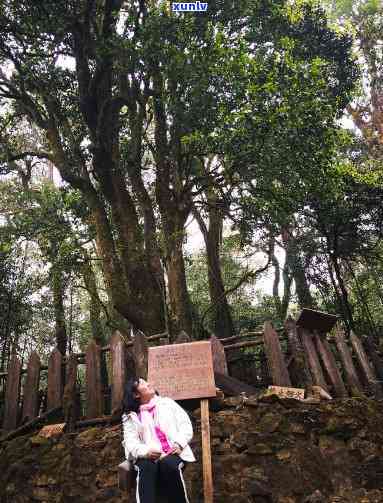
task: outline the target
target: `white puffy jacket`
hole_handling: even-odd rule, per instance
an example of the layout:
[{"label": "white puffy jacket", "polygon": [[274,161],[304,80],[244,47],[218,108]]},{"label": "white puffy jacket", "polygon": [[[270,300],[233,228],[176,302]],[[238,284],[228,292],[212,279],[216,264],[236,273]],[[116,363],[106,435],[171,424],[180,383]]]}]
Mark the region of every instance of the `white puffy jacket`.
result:
[{"label": "white puffy jacket", "polygon": [[[188,462],[192,462],[196,460],[189,445],[193,435],[192,425],[188,415],[175,401],[170,398],[158,396],[156,406],[154,419],[161,429],[166,435],[171,446],[175,443],[179,444],[182,448],[180,455],[181,459]],[[124,448],[126,459],[134,461],[138,458],[146,457],[150,448],[143,442],[142,431],[143,427],[136,413],[131,411],[131,413],[122,415],[123,433],[123,439],[122,444]]]}]

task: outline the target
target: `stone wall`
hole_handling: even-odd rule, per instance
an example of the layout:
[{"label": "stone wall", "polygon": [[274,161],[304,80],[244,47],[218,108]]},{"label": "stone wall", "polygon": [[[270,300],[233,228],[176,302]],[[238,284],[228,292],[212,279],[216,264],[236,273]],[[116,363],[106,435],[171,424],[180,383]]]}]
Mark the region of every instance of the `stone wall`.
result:
[{"label": "stone wall", "polygon": [[[212,446],[215,494],[214,503],[320,503],[324,502],[353,503],[383,502],[383,403],[364,399],[352,399],[311,404],[298,402],[290,399],[281,400],[274,397],[265,402],[254,399],[232,398],[216,402],[211,417]],[[55,503],[128,502],[134,503],[134,498],[122,494],[117,487],[117,466],[123,459],[121,440],[121,429],[119,425],[111,427],[97,427],[51,439],[30,435],[17,438],[0,447],[0,503],[49,502]],[[188,484],[191,503],[202,503],[202,472],[200,462],[188,466],[185,475]],[[196,435],[192,446],[198,459],[201,459],[199,428],[199,410],[193,412]]]}]

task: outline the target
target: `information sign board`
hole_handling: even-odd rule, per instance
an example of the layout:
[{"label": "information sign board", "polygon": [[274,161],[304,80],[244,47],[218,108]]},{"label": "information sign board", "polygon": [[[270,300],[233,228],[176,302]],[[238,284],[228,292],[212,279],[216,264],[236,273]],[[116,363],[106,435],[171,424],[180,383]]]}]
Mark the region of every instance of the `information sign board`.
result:
[{"label": "information sign board", "polygon": [[176,400],[184,399],[205,398],[216,396],[211,345],[210,341],[202,341],[198,342],[151,347],[148,350],[148,380],[162,396],[167,396]]}]

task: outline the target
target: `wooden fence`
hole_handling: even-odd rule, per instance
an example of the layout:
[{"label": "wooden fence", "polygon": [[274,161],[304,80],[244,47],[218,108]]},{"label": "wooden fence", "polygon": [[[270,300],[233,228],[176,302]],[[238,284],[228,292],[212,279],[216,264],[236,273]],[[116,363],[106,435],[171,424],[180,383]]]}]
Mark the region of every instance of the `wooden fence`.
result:
[{"label": "wooden fence", "polygon": [[[305,387],[316,384],[336,397],[356,396],[366,394],[382,398],[383,366],[381,356],[370,339],[362,340],[353,333],[348,339],[339,327],[331,339],[326,334],[308,330],[296,325],[295,321],[289,318],[282,329],[275,330],[270,322],[265,322],[263,331],[221,339],[211,337],[214,369],[217,374],[235,377],[255,387],[265,387],[269,384]],[[6,373],[0,373],[0,394],[3,389],[4,400],[0,404],[2,411],[2,431],[6,433],[21,427],[52,411],[59,411],[66,422],[70,423],[84,417],[89,420],[105,415],[118,413],[122,401],[124,384],[129,375],[146,375],[148,345],[169,343],[166,334],[148,337],[138,332],[131,341],[127,341],[117,332],[111,337],[108,346],[101,348],[92,340],[85,353],[72,354],[65,359],[56,348],[50,355],[47,366],[42,365],[38,354],[33,351],[25,369],[16,356],[11,359]],[[77,378],[79,365],[85,365],[84,414],[80,402]],[[47,371],[47,388],[44,394],[40,388],[41,375]],[[235,363],[239,361],[247,361],[245,375],[240,374]],[[256,354],[257,364],[249,364],[249,359]],[[105,368],[108,372],[105,380]]]}]

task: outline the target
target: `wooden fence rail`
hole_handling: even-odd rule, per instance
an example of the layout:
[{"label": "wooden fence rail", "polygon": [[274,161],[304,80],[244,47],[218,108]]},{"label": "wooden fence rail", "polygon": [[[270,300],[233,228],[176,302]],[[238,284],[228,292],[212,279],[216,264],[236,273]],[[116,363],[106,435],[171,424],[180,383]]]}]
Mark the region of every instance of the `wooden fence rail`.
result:
[{"label": "wooden fence rail", "polygon": [[[257,387],[272,384],[283,386],[310,386],[315,383],[336,397],[356,396],[365,393],[378,397],[382,396],[382,386],[377,377],[383,368],[380,356],[373,347],[373,358],[364,347],[362,340],[354,334],[347,341],[342,330],[337,329],[334,339],[314,330],[310,331],[297,325],[290,317],[286,322],[286,332],[274,329],[270,322],[265,323],[263,332],[251,332],[252,340],[240,340],[250,334],[222,339],[212,336],[211,340],[215,373],[224,376],[238,377],[233,370],[231,355],[237,354],[237,360],[252,355],[251,348],[256,348],[259,360],[259,350],[263,350],[265,356],[257,368],[247,365],[251,376],[246,383]],[[113,414],[117,413],[121,405],[125,383],[130,374],[146,376],[148,345],[166,339],[166,333],[148,337],[138,332],[131,341],[127,341],[117,331],[104,348],[92,341],[84,353],[74,353],[64,358],[56,348],[50,355],[47,366],[42,366],[37,352],[32,353],[25,369],[21,368],[20,359],[12,357],[7,372],[0,373],[0,378],[6,379],[5,399],[0,406],[3,410],[2,426],[3,432],[9,432],[38,417],[40,410],[39,399],[42,393],[39,389],[41,372],[47,370],[47,404],[43,412],[59,408],[63,409],[65,420],[73,424],[80,414],[78,403],[75,407],[74,401],[79,392],[76,388],[78,364],[85,364],[85,417],[89,420],[102,416],[106,412],[105,397],[105,386],[110,390],[110,405],[108,410]],[[102,381],[102,363],[107,354],[109,358],[109,374],[107,383]],[[27,373],[22,387],[21,375]],[[247,349],[247,355],[239,350]]]}]

